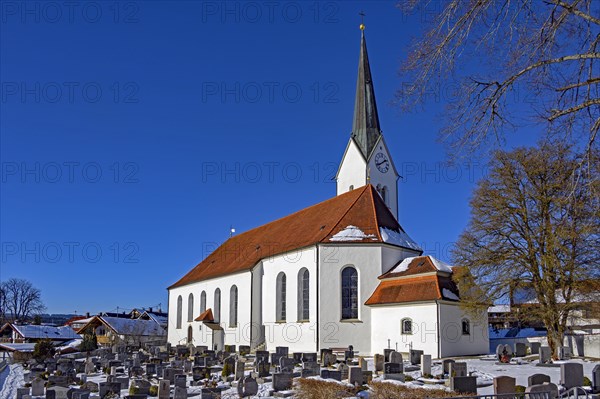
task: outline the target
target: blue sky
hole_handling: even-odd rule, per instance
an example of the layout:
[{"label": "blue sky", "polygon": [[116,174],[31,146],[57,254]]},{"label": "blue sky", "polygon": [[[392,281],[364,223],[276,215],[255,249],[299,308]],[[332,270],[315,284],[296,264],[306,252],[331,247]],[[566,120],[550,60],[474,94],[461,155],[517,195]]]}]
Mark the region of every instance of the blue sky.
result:
[{"label": "blue sky", "polygon": [[476,179],[485,172],[483,160],[448,168],[446,151],[437,140],[442,121],[437,117],[451,96],[451,86],[440,88],[420,112],[404,114],[392,105],[395,92],[402,84],[397,72],[411,39],[419,35],[430,9],[404,17],[392,1],[344,2],[254,2],[188,1],[90,2],[71,7],[60,2],[6,2],[1,3],[0,48],[1,107],[0,114],[2,172],[0,229],[2,248],[0,279],[25,278],[41,289],[49,312],[87,312],[167,304],[167,288],[204,257],[210,249],[227,238],[232,224],[239,233],[336,195],[332,179],[344,151],[351,129],[360,36],[358,11],[365,10],[368,47],[383,131],[400,175],[399,220],[409,234],[431,254],[449,261],[449,249],[469,220],[468,200]]}]

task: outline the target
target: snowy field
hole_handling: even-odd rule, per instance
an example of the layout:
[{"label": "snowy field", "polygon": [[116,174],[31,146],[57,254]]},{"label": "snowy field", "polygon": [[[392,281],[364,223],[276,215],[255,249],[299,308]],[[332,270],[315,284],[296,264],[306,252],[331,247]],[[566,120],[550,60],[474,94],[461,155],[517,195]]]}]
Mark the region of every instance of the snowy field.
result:
[{"label": "snowy field", "polygon": [[13,364],[6,367],[0,375],[0,399],[11,399],[16,398],[17,394],[17,388],[24,386],[23,367],[19,364]]}]

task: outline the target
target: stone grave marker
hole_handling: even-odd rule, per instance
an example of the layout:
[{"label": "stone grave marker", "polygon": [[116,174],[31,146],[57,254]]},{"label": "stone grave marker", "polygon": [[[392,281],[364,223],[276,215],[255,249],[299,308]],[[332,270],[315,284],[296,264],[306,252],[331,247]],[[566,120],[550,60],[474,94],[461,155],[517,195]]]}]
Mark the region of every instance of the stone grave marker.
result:
[{"label": "stone grave marker", "polygon": [[421,364],[421,356],[425,353],[421,350],[416,350],[412,349],[409,351],[410,363],[413,365],[417,365]]},{"label": "stone grave marker", "polygon": [[270,375],[270,365],[268,362],[260,361],[257,366],[257,369],[258,377],[262,378],[267,376]]},{"label": "stone grave marker", "polygon": [[348,378],[348,382],[353,385],[362,385],[364,384],[363,379],[362,368],[359,366],[350,366],[349,369]]},{"label": "stone grave marker", "polygon": [[306,378],[306,377],[315,376],[319,375],[320,369],[320,368],[319,364],[315,361],[316,362],[303,362],[303,367],[301,373],[301,377]]},{"label": "stone grave marker", "polygon": [[386,380],[393,380],[400,381],[404,382],[405,378],[403,372],[403,363],[388,362],[384,362],[384,373],[383,378]]},{"label": "stone grave marker", "polygon": [[579,387],[583,386],[583,365],[579,363],[564,363],[560,365],[561,377],[560,384],[564,386],[568,389],[575,387]]},{"label": "stone grave marker", "polygon": [[246,362],[237,360],[235,363],[235,380],[238,380],[243,378],[244,377],[245,367],[245,363]]},{"label": "stone grave marker", "polygon": [[301,361],[304,362],[317,362],[317,353],[313,352],[309,352],[305,353],[302,353],[302,356]]},{"label": "stone grave marker", "polygon": [[336,370],[322,369],[321,368],[320,375],[321,373],[321,378],[326,379],[333,379],[338,381],[342,381],[341,371]]},{"label": "stone grave marker", "polygon": [[339,363],[337,367],[337,370],[340,371],[342,380],[347,380],[348,378],[349,368],[347,364],[345,363]]},{"label": "stone grave marker", "polygon": [[45,381],[41,378],[36,378],[31,381],[31,395],[34,396],[43,396],[44,394]]},{"label": "stone grave marker", "polygon": [[258,389],[259,387],[257,381],[252,376],[248,376],[244,378],[241,378],[238,382],[237,390],[240,397],[256,396],[258,393]]},{"label": "stone grave marker", "polygon": [[250,355],[251,350],[250,346],[246,345],[240,345],[239,348],[239,352],[240,356],[247,356],[249,353]]},{"label": "stone grave marker", "polygon": [[531,354],[539,354],[540,346],[541,348],[541,343],[537,342],[531,342],[530,344]]},{"label": "stone grave marker", "polygon": [[516,392],[515,388],[516,384],[516,379],[512,377],[506,376],[498,376],[493,379],[494,394],[498,395],[514,393]]},{"label": "stone grave marker", "polygon": [[117,382],[100,382],[99,385],[99,394],[102,399],[105,396],[109,393],[120,395],[121,388],[121,384]]},{"label": "stone grave marker", "polygon": [[380,372],[383,371],[384,365],[385,356],[380,354],[375,354],[374,356],[375,368],[376,372]]},{"label": "stone grave marker", "polygon": [[449,374],[450,369],[450,365],[451,363],[455,363],[455,360],[451,359],[445,359],[444,361],[443,359],[442,366],[443,374]]},{"label": "stone grave marker", "polygon": [[517,342],[516,344],[515,342],[515,356],[518,357],[522,357],[526,356],[527,346],[525,343],[521,343]]},{"label": "stone grave marker", "polygon": [[183,387],[177,386],[175,387],[174,388],[174,392],[173,399],[187,399],[187,389]]},{"label": "stone grave marker", "polygon": [[362,373],[363,377],[363,381],[365,384],[369,384],[372,382],[373,372],[371,371],[364,371],[363,369]]},{"label": "stone grave marker", "polygon": [[539,385],[540,385],[546,382],[551,382],[551,377],[545,374],[533,374],[528,377],[528,386]]},{"label": "stone grave marker", "polygon": [[427,355],[423,354],[422,356],[421,354],[421,372],[423,376],[430,375],[431,375],[431,370],[432,360],[431,355]]},{"label": "stone grave marker", "polygon": [[389,353],[389,354],[387,357],[389,363],[403,363],[403,359],[401,354],[399,352],[393,351]]},{"label": "stone grave marker", "polygon": [[59,387],[55,386],[48,389],[47,388],[46,394],[46,398],[63,399],[67,399],[67,393],[69,389],[65,387]]},{"label": "stone grave marker", "polygon": [[274,391],[281,391],[290,390],[292,387],[293,374],[289,373],[274,373],[273,376],[272,384]]},{"label": "stone grave marker", "polygon": [[535,394],[548,393],[549,395],[549,399],[554,399],[558,397],[559,392],[558,385],[551,383],[540,384],[536,385],[528,386],[525,391],[527,393],[533,394],[535,395],[531,395],[532,398],[541,397],[546,397],[541,395],[537,396]]},{"label": "stone grave marker", "polygon": [[289,347],[279,346],[278,346],[274,349],[276,349],[276,353],[282,356],[283,356],[287,357],[289,354]]},{"label": "stone grave marker", "polygon": [[354,351],[352,350],[345,350],[344,353],[344,360],[346,360],[346,361],[354,358]]},{"label": "stone grave marker", "polygon": [[17,388],[16,397],[16,399],[23,399],[23,398],[25,395],[30,396],[30,389],[26,387],[22,388]]},{"label": "stone grave marker", "polygon": [[364,371],[368,370],[368,363],[364,357],[363,356],[359,356],[358,359],[358,364],[361,368]]},{"label": "stone grave marker", "polygon": [[184,374],[178,374],[174,376],[174,384],[177,388],[178,387],[186,388],[187,376]]},{"label": "stone grave marker", "polygon": [[158,398],[161,399],[169,399],[170,397],[170,381],[165,379],[160,379],[158,385]]},{"label": "stone grave marker", "polygon": [[385,362],[389,362],[390,361],[389,358],[390,353],[394,352],[394,350],[392,349],[384,349],[384,360]]},{"label": "stone grave marker", "polygon": [[539,363],[544,364],[550,363],[551,361],[551,352],[550,347],[545,346],[541,346],[539,352]]},{"label": "stone grave marker", "polygon": [[595,393],[600,393],[600,364],[599,364],[594,367],[594,368],[592,372],[592,392]]},{"label": "stone grave marker", "polygon": [[267,351],[256,351],[255,356],[255,363],[257,364],[261,361],[268,363],[269,361],[269,352]]},{"label": "stone grave marker", "polygon": [[292,357],[295,363],[299,363],[302,362],[302,352],[293,352]]},{"label": "stone grave marker", "polygon": [[450,377],[450,389],[459,393],[471,393],[476,394],[477,388],[476,377],[472,376],[468,376],[464,377]]},{"label": "stone grave marker", "polygon": [[286,357],[281,357],[279,360],[279,366],[280,372],[284,373],[287,372],[293,372],[295,363],[293,359]]},{"label": "stone grave marker", "polygon": [[465,362],[454,362],[449,364],[449,370],[448,374],[453,377],[462,377],[467,376],[467,363]]},{"label": "stone grave marker", "polygon": [[332,353],[332,350],[330,349],[321,349],[320,352],[320,363],[324,366],[327,359],[326,360],[327,355]]}]

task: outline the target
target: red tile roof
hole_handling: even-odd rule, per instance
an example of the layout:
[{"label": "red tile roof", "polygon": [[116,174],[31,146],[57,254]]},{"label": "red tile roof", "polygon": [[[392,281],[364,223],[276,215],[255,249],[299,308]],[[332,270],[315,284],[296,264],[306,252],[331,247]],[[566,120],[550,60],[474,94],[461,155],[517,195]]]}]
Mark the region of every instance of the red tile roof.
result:
[{"label": "red tile roof", "polygon": [[211,308],[209,308],[199,315],[195,320],[195,321],[214,322],[214,317]]},{"label": "red tile roof", "polygon": [[285,217],[235,236],[226,241],[178,281],[169,287],[169,289],[204,280],[251,269],[261,259],[323,242],[331,243],[330,238],[349,226],[357,226],[368,238],[353,240],[352,243],[384,243],[378,228],[383,227],[397,231],[402,229],[391,212],[384,203],[372,185],[367,185],[304,209]]},{"label": "red tile roof", "polygon": [[376,305],[441,300],[446,300],[455,301],[459,294],[458,288],[451,275],[438,269],[432,261],[429,256],[421,256],[413,258],[406,269],[396,273],[394,267],[387,273],[379,277],[381,281],[371,296],[365,303],[367,305]]}]

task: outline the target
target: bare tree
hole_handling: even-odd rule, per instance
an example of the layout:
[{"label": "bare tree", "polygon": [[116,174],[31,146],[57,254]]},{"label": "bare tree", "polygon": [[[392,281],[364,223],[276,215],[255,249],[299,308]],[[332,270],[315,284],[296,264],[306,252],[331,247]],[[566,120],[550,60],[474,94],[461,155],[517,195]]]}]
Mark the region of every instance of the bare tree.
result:
[{"label": "bare tree", "polygon": [[[598,184],[600,161],[598,152],[592,152],[593,163],[580,163],[581,154],[575,154],[567,145],[552,143],[535,148],[520,148],[511,152],[497,151],[493,157],[489,175],[479,182],[471,202],[471,221],[458,241],[453,254],[455,263],[465,266],[459,276],[461,295],[466,306],[480,309],[514,294],[515,290],[524,289],[533,294],[527,309],[527,316],[543,322],[548,331],[548,341],[553,350],[562,343],[569,315],[580,305],[581,296],[589,287],[589,282],[600,277],[600,204],[587,185]],[[581,179],[578,185],[571,184],[573,179]],[[590,165],[593,170],[585,170]]]},{"label": "bare tree", "polygon": [[41,297],[41,291],[33,286],[29,281],[21,279],[12,278],[0,284],[2,312],[7,321],[25,320],[34,315],[40,313],[45,310]]},{"label": "bare tree", "polygon": [[502,144],[506,128],[513,128],[522,123],[538,123],[547,132],[578,141],[583,138],[588,150],[593,147],[600,125],[600,2],[594,0],[422,0],[401,0],[398,6],[408,12],[421,11],[422,16],[434,16],[426,28],[426,35],[413,43],[407,59],[400,69],[405,82],[398,92],[399,103],[408,110],[429,96],[432,90],[439,91],[450,78],[456,79],[442,136],[453,148],[469,152],[490,143]]}]

